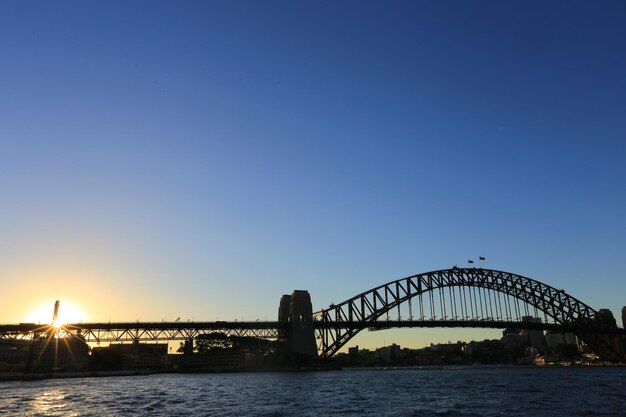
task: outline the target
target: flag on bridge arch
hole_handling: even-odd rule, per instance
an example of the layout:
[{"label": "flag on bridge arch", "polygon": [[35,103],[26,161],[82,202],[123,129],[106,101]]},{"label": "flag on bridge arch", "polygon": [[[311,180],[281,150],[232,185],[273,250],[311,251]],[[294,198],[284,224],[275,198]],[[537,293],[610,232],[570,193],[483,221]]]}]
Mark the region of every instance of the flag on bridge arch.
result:
[{"label": "flag on bridge arch", "polygon": [[469,265],[470,264],[473,264],[475,262],[472,260],[468,260]]},{"label": "flag on bridge arch", "polygon": [[480,255],[479,260],[484,261],[485,259],[486,258],[481,256]]}]

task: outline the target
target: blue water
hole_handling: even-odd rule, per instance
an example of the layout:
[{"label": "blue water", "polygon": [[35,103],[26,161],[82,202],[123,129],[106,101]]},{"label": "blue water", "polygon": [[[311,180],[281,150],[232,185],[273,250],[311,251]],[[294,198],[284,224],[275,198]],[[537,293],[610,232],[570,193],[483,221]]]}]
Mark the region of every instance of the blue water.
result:
[{"label": "blue water", "polygon": [[322,372],[279,373],[187,374],[169,374],[123,377],[89,378],[10,382],[0,382],[0,415],[39,416],[126,416],[130,415],[161,416],[318,416],[331,415],[364,416],[626,416],[626,368],[534,368],[512,367],[453,367],[440,369],[349,370]]}]

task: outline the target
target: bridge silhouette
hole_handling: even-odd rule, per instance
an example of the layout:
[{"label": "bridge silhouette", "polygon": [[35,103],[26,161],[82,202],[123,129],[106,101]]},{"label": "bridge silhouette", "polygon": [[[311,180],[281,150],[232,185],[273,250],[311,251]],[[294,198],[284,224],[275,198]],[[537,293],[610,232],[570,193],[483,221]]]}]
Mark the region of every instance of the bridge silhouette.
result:
[{"label": "bridge silhouette", "polygon": [[454,268],[409,276],[389,282],[316,312],[311,312],[310,305],[304,314],[285,313],[279,321],[161,322],[80,323],[66,324],[57,329],[53,326],[24,323],[12,325],[0,325],[0,339],[33,339],[44,336],[76,337],[90,343],[160,341],[193,341],[202,335],[218,332],[228,335],[249,336],[286,341],[303,338],[305,346],[310,339],[314,347],[305,348],[306,352],[315,351],[322,358],[332,357],[364,328],[373,331],[393,328],[450,327],[535,329],[574,333],[602,358],[615,361],[624,359],[616,336],[626,336],[625,330],[617,327],[614,319],[605,315],[565,292],[539,281],[513,273],[481,268]]}]

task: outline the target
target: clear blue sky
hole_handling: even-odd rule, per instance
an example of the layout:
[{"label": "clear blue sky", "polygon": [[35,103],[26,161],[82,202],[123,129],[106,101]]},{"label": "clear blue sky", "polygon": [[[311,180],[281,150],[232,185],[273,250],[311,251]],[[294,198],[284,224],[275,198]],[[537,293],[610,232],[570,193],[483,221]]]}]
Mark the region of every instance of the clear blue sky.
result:
[{"label": "clear blue sky", "polygon": [[[43,2],[0,2],[0,218],[0,322],[20,321],[34,306],[57,298],[79,305],[90,320],[206,319],[275,319],[280,294],[308,288],[318,309],[395,278],[487,257],[485,266],[520,273],[564,289],[596,308],[609,307],[617,314],[626,301],[626,24],[626,3],[619,1],[583,2],[444,2],[235,2]],[[430,338],[469,338],[462,330],[444,330]]]}]

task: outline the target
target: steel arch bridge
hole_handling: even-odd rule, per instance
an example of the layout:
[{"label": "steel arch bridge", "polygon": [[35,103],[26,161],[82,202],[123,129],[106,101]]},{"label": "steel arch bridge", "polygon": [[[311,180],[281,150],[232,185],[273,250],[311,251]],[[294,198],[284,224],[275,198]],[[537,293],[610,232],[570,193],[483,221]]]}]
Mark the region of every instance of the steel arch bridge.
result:
[{"label": "steel arch bridge", "polygon": [[359,294],[341,303],[315,313],[299,322],[284,321],[268,322],[156,322],[88,323],[66,324],[57,329],[51,325],[28,323],[0,325],[0,339],[4,344],[55,336],[76,337],[89,343],[124,342],[188,341],[213,332],[220,332],[231,335],[278,339],[309,322],[311,331],[317,339],[319,357],[329,358],[339,351],[346,343],[363,329],[376,330],[406,327],[455,327],[537,329],[574,333],[604,360],[623,361],[626,342],[626,330],[617,327],[616,323],[579,300],[560,290],[538,281],[514,273],[480,268],[459,268],[455,267],[411,276],[396,280]]},{"label": "steel arch bridge", "polygon": [[[574,333],[592,348],[599,355],[609,359],[621,356],[607,339],[607,335],[623,334],[624,331],[586,304],[561,290],[536,280],[508,272],[478,268],[455,268],[428,272],[395,280],[364,292],[329,308],[315,312],[313,316],[320,357],[332,357],[352,338],[363,329],[377,330],[395,327],[462,327],[521,328],[566,331]],[[408,320],[402,318],[403,313]]]}]

